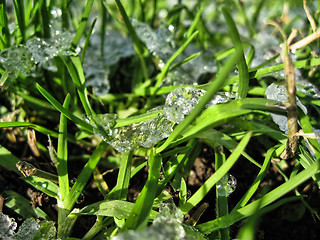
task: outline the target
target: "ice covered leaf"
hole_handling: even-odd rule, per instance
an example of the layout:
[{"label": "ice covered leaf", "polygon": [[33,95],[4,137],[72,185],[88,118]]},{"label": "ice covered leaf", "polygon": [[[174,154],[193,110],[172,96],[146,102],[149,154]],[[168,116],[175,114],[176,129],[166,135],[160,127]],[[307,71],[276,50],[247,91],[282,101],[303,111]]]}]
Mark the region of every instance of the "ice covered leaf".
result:
[{"label": "ice covered leaf", "polygon": [[204,238],[200,233],[190,227],[183,224],[183,215],[181,211],[173,204],[169,203],[170,204],[161,204],[159,212],[152,225],[141,231],[136,231],[130,230],[126,232],[121,233],[116,236],[111,239],[113,240],[137,240],[135,239],[144,240],[200,240]]},{"label": "ice covered leaf", "polygon": [[0,213],[0,239],[10,239],[15,234],[14,230],[15,231],[17,227],[17,223],[16,223],[14,218],[10,218],[10,217],[6,215],[1,212]]},{"label": "ice covered leaf", "polygon": [[169,72],[165,78],[163,80],[161,84],[161,86],[165,86],[182,85],[192,85],[196,83],[192,76],[185,71],[184,71],[180,68],[177,69]]},{"label": "ice covered leaf", "polygon": [[29,72],[33,65],[32,56],[26,47],[22,45],[15,45],[11,47],[0,52],[0,64],[3,66],[4,70],[10,74],[9,77],[12,80],[17,78],[20,74],[24,73]]},{"label": "ice covered leaf", "polygon": [[220,196],[228,196],[233,193],[236,188],[237,184],[237,180],[236,179],[233,175],[229,174],[225,174],[217,183],[216,186],[217,194]]},{"label": "ice covered leaf", "polygon": [[[265,92],[267,99],[276,100],[280,102],[286,102],[287,100],[286,88],[282,85],[278,85],[274,83],[271,83],[267,88]],[[286,133],[288,133],[288,121],[286,116],[277,114],[271,113],[271,116],[274,122],[279,126],[280,130]],[[301,102],[297,97],[297,106],[298,106],[302,109],[305,114],[307,114],[307,110],[305,106],[301,103]]]},{"label": "ice covered leaf", "polygon": [[169,120],[173,122],[178,123],[182,121],[185,117],[187,115],[192,111],[197,104],[200,98],[204,95],[205,91],[203,90],[190,87],[180,87],[168,94],[168,95],[165,102],[164,112],[164,116]]}]

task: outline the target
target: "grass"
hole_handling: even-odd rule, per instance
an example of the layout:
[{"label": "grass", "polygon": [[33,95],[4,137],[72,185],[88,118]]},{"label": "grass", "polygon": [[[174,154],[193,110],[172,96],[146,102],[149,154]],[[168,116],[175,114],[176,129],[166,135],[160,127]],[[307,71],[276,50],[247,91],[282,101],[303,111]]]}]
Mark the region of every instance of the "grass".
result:
[{"label": "grass", "polygon": [[[147,231],[155,219],[168,211],[176,211],[191,218],[182,223],[183,219],[165,217],[168,228],[182,227],[190,239],[193,233],[197,239],[255,239],[260,223],[266,215],[294,202],[308,211],[305,216],[319,220],[317,209],[310,200],[320,189],[320,146],[317,133],[320,103],[317,90],[319,74],[318,40],[310,41],[297,50],[291,60],[286,56],[281,60],[280,51],[291,48],[286,39],[297,25],[300,33],[293,41],[303,40],[314,31],[309,19],[319,19],[318,3],[308,3],[308,18],[302,7],[287,1],[255,1],[249,4],[231,0],[224,4],[220,1],[179,2],[172,7],[168,1],[92,1],[16,1],[0,2],[0,71],[1,77],[0,114],[0,179],[10,186],[11,174],[25,182],[24,189],[0,187],[0,193],[5,199],[0,208],[5,215],[39,219],[40,228],[31,234],[33,239],[39,239],[41,234],[48,239],[108,239],[118,234],[126,239],[128,229],[137,233]],[[295,119],[288,121],[289,136],[272,121],[271,114],[292,115],[292,105],[267,98],[264,91],[272,82],[285,85],[288,78],[292,89],[293,80],[302,85],[302,77],[310,82],[295,92],[289,89],[291,102],[297,95],[308,111],[308,115],[298,109]],[[179,123],[168,121],[168,103],[163,96],[181,88],[192,88],[191,99],[204,90],[193,108]],[[188,180],[192,175],[196,160],[204,150],[209,148],[213,150],[214,173],[194,189]],[[221,196],[214,191],[216,185],[229,172],[246,180],[246,188],[238,193],[239,197]],[[56,48],[56,53],[49,52],[46,59],[36,62],[36,56],[26,59],[24,65],[18,66],[19,55],[13,55],[19,43],[21,48],[34,38],[39,38],[43,41],[39,55]],[[28,185],[49,196],[56,209],[50,210],[36,206],[26,196]],[[105,49],[113,40],[111,35],[105,35],[105,30],[119,32],[130,45]],[[58,31],[69,31],[73,34],[66,48],[50,40],[56,37]],[[99,95],[100,83],[92,80],[98,74],[101,81],[109,81],[110,91]],[[225,102],[208,106],[212,99],[220,94],[236,96]],[[23,175],[16,166],[31,158],[30,175]],[[82,219],[89,215],[95,221],[88,221],[79,236],[76,232]],[[79,204],[79,200],[88,191],[94,191],[95,196]],[[251,176],[236,170],[238,163],[246,167]],[[169,210],[162,204],[174,201],[176,210]],[[215,206],[215,213],[201,219],[209,210],[208,205]],[[13,237],[16,233],[0,233],[0,238]],[[108,58],[120,58],[110,66],[106,63]],[[35,130],[36,140],[30,141],[30,129]],[[50,11],[61,9],[61,16],[55,17]],[[292,136],[297,140],[297,147],[290,146]],[[138,190],[132,189],[137,179],[140,184]],[[273,21],[273,25],[262,25],[263,21]],[[178,75],[178,84],[174,83],[174,74]],[[299,122],[299,131],[291,129]],[[241,226],[236,225],[244,219],[248,221]],[[290,156],[280,158],[285,150]],[[111,172],[115,173],[112,178],[106,177]],[[286,76],[277,73],[284,69]],[[210,56],[209,61],[204,58],[205,53]],[[292,17],[298,10],[302,14]],[[300,76],[292,72],[299,69]],[[132,190],[137,195],[131,198]],[[213,193],[216,198],[208,199]],[[191,103],[186,101],[181,107]],[[281,161],[275,165],[274,159]],[[262,55],[269,52],[268,58]],[[52,175],[58,182],[52,181]]]}]

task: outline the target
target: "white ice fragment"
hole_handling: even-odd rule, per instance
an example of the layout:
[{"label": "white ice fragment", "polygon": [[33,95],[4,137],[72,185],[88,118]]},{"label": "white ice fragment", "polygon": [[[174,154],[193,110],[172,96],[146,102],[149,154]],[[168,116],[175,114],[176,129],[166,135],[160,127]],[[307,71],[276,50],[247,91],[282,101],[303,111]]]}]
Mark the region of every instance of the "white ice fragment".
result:
[{"label": "white ice fragment", "polygon": [[0,213],[0,239],[10,239],[15,234],[14,230],[15,231],[17,227],[17,223],[16,223],[14,218],[10,218],[10,217],[6,215],[1,212]]},{"label": "white ice fragment", "polygon": [[25,46],[21,45],[15,45],[11,47],[0,52],[0,63],[3,67],[6,72],[10,73],[9,78],[12,79],[16,79],[20,74],[24,73],[29,72],[33,65],[32,57],[30,53]]},{"label": "white ice fragment", "polygon": [[165,102],[164,112],[164,116],[169,120],[176,123],[180,123],[185,117],[187,115],[192,111],[197,104],[200,98],[204,95],[205,91],[203,90],[190,87],[180,87],[168,94],[168,95]]},{"label": "white ice fragment", "polygon": [[161,84],[161,86],[166,86],[183,85],[192,85],[197,82],[191,77],[192,76],[180,68],[169,72],[165,78],[163,80]]},{"label": "white ice fragment", "polygon": [[[267,99],[276,100],[280,102],[286,102],[287,100],[286,88],[282,85],[278,85],[274,83],[271,83],[267,88],[265,92]],[[280,130],[286,133],[288,133],[288,121],[286,116],[277,114],[271,113],[271,116],[274,122],[279,126]],[[297,106],[298,106],[302,109],[305,114],[307,114],[307,109],[301,102],[297,97]]]},{"label": "white ice fragment", "polygon": [[208,103],[206,106],[206,107],[210,107],[214,105],[228,102],[232,99],[237,99],[238,97],[238,93],[230,92],[218,92]]},{"label": "white ice fragment", "polygon": [[228,173],[229,174],[224,175],[217,183],[216,186],[217,194],[220,196],[228,196],[233,193],[236,188],[237,184],[237,182],[236,178],[232,175]]}]

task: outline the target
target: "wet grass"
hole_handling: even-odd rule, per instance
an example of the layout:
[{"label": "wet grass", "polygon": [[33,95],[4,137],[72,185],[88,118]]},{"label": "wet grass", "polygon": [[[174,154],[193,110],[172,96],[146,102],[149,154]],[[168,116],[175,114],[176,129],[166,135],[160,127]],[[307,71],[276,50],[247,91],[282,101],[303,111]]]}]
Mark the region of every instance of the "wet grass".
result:
[{"label": "wet grass", "polygon": [[[276,212],[294,203],[306,212],[295,220],[300,221],[304,215],[319,222],[318,207],[310,199],[319,199],[319,112],[319,40],[315,37],[314,19],[319,19],[318,2],[309,2],[304,6],[285,1],[257,1],[246,3],[235,1],[201,1],[194,3],[184,0],[173,6],[169,1],[58,1],[25,1],[0,2],[0,71],[1,77],[0,114],[0,180],[8,185],[0,188],[3,198],[1,220],[8,223],[7,215],[39,219],[40,224],[31,235],[37,240],[41,234],[48,239],[107,239],[119,234],[119,239],[128,239],[127,230],[135,230],[137,238],[143,238],[156,216],[160,212],[154,225],[172,222],[156,234],[166,235],[168,231],[176,231],[177,236],[185,230],[186,238],[209,239],[253,239],[258,236],[259,224],[269,212]],[[192,193],[188,179],[192,177],[194,164],[203,149],[210,147],[214,153],[212,161],[215,172]],[[245,179],[247,186],[232,203],[231,186],[222,182],[231,170],[235,178]],[[273,83],[287,86],[289,104],[265,95],[266,88]],[[50,212],[33,199],[32,205],[26,195],[28,187],[48,197],[52,203]],[[10,174],[26,183],[22,188],[12,187]],[[141,173],[141,184],[131,198],[133,181]],[[93,216],[78,235],[75,231],[86,216]],[[201,216],[209,211],[207,205],[215,206],[210,219],[202,220]],[[302,112],[295,104],[296,95],[309,112]],[[252,175],[247,176],[236,169],[237,164],[245,166]],[[284,122],[273,121],[273,113],[289,117]],[[78,203],[87,191],[93,191],[96,196]],[[16,234],[3,228],[0,238],[8,238]],[[220,195],[216,187],[222,185],[227,194]],[[289,134],[280,130],[279,125],[287,127]],[[213,192],[216,197],[208,201],[207,196]],[[291,35],[295,28],[299,30],[296,36]],[[268,182],[271,172],[276,176]],[[248,219],[241,227],[236,224]],[[109,172],[116,173],[109,179]],[[30,43],[39,44],[37,48]]]}]

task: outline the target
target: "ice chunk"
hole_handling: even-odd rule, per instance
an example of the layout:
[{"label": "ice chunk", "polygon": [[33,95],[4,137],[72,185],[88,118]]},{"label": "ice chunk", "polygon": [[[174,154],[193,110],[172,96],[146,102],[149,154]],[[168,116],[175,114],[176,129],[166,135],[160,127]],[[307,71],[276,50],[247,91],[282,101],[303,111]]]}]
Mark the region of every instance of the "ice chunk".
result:
[{"label": "ice chunk", "polygon": [[95,134],[101,137],[104,141],[109,142],[111,141],[111,129],[116,123],[117,116],[116,114],[108,113],[106,114],[98,114],[87,118],[88,123],[92,125],[93,126],[94,134]]},{"label": "ice chunk", "polygon": [[196,230],[190,228],[190,227],[183,224],[183,214],[174,204],[170,203],[168,204],[161,204],[159,212],[152,225],[141,231],[134,231],[132,230],[118,234],[118,235],[112,238],[112,240],[134,240],[138,239],[143,240],[199,240],[205,238]]},{"label": "ice chunk", "polygon": [[0,213],[0,239],[10,239],[15,234],[14,230],[15,231],[17,227],[17,223],[16,223],[14,218],[10,218],[10,217],[6,215],[1,212]]},{"label": "ice chunk", "polygon": [[[116,120],[116,114],[102,114],[90,117],[88,121],[94,128],[94,133],[99,136],[113,147],[120,152],[126,152],[134,149],[140,147],[150,148],[158,142],[163,139],[169,136],[172,131],[173,123],[165,118],[161,112],[159,115],[152,119],[147,120],[137,123],[117,128],[113,128]],[[161,110],[157,108],[149,111]]]},{"label": "ice chunk", "polygon": [[180,123],[185,117],[187,115],[192,111],[197,104],[200,98],[204,95],[205,91],[203,90],[190,87],[180,87],[168,94],[168,95],[165,102],[164,112],[164,116],[169,120],[176,123]]},{"label": "ice chunk", "polygon": [[233,193],[236,188],[237,182],[236,178],[232,175],[230,174],[226,174],[217,182],[216,186],[217,194],[220,196],[228,196]]},{"label": "ice chunk", "polygon": [[218,92],[208,103],[206,106],[206,107],[210,107],[214,105],[228,102],[232,99],[236,99],[239,98],[238,95],[238,93],[232,92]]},{"label": "ice chunk", "polygon": [[[286,102],[287,100],[286,88],[282,85],[278,85],[274,83],[271,83],[267,88],[265,92],[267,99],[278,100],[276,101],[282,102]],[[274,122],[279,126],[280,130],[286,133],[288,133],[288,121],[286,116],[277,114],[271,113],[271,117],[272,117]],[[305,114],[307,114],[307,110],[305,106],[301,103],[301,102],[297,97],[297,106],[298,106],[302,109]]]},{"label": "ice chunk", "polygon": [[29,72],[33,65],[32,57],[30,53],[26,47],[22,45],[15,45],[11,47],[0,52],[0,63],[3,67],[6,72],[9,73],[9,79],[13,80],[17,78],[20,74],[24,73]]},{"label": "ice chunk", "polygon": [[40,227],[40,224],[33,219],[31,218],[29,218],[25,220],[19,228],[19,231],[15,235],[15,239],[20,240],[32,240],[37,233]]},{"label": "ice chunk", "polygon": [[161,86],[165,86],[182,85],[193,85],[195,82],[191,75],[184,71],[180,68],[177,69],[173,71],[170,71],[167,75],[163,80],[161,84]]}]

